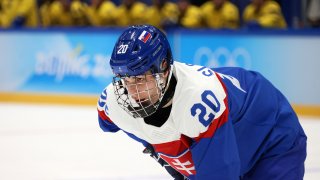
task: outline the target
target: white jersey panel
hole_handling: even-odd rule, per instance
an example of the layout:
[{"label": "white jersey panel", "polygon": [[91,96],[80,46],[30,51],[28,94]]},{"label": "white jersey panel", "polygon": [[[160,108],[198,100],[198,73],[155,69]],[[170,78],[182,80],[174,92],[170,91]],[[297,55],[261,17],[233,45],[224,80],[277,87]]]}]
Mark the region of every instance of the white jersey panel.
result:
[{"label": "white jersey panel", "polygon": [[[226,97],[226,94],[221,83],[217,77],[213,70],[202,66],[194,65],[187,65],[183,63],[175,62],[174,67],[174,72],[177,82],[175,94],[173,99],[172,114],[175,123],[179,130],[179,132],[189,137],[197,137],[201,133],[205,132],[212,121],[212,117],[216,119],[225,111],[226,107],[224,101]],[[192,110],[193,109],[194,113],[192,116]]]},{"label": "white jersey panel", "polygon": [[[189,137],[197,137],[201,133],[206,131],[208,127],[202,119],[202,123],[199,119],[202,113],[204,119],[208,119],[211,123],[212,119],[209,119],[209,114],[213,114],[215,119],[219,117],[224,112],[226,108],[224,101],[226,94],[219,80],[214,72],[207,68],[199,66],[190,66],[176,61],[173,66],[173,75],[176,77],[177,81],[176,89],[174,95],[171,113],[167,121],[160,127],[153,126],[145,123],[142,118],[133,118],[117,104],[112,84],[107,87],[106,102],[107,109],[105,107],[106,114],[119,128],[140,138],[152,144],[159,144],[179,140],[182,134],[183,134]],[[219,110],[213,111],[211,107],[206,104],[203,100],[203,96],[209,100],[213,106],[219,107]],[[207,96],[203,95],[204,91],[209,91],[214,95],[215,99],[209,95]],[[190,109],[194,108],[195,113],[193,116]],[[203,106],[202,110],[194,107]],[[206,108],[205,113],[203,108]]]},{"label": "white jersey panel", "polygon": [[107,102],[108,110],[107,114],[114,123],[120,128],[125,131],[135,135],[139,138],[144,140],[152,144],[158,144],[166,142],[170,142],[176,140],[180,138],[180,134],[177,130],[173,123],[172,119],[170,114],[168,121],[160,127],[156,127],[145,123],[142,118],[134,118],[131,116],[117,104],[115,94],[114,96],[113,88],[112,84],[107,87],[107,95],[108,93]]}]

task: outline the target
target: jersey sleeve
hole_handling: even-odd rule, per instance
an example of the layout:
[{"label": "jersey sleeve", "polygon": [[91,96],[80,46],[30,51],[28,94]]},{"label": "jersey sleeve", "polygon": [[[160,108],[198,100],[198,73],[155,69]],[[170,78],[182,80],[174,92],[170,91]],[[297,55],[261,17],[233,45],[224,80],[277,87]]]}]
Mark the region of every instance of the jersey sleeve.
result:
[{"label": "jersey sleeve", "polygon": [[226,121],[223,125],[219,126],[219,121],[224,122],[219,120],[214,121],[218,123],[212,123],[207,131],[202,138],[197,139],[191,147],[192,160],[194,161],[195,169],[196,170],[195,179],[219,179],[238,180],[240,172],[240,161],[235,136],[232,125],[231,121]]},{"label": "jersey sleeve", "polygon": [[107,89],[104,89],[104,90],[101,94],[97,104],[98,118],[99,124],[101,129],[105,132],[116,132],[121,129],[115,124],[113,122],[108,115],[107,95]]},{"label": "jersey sleeve", "polygon": [[[240,161],[236,139],[229,113],[228,99],[226,97],[221,103],[225,104],[225,109],[221,115],[217,118],[213,120],[206,131],[202,133],[197,137],[193,138],[194,142],[191,146],[190,150],[192,155],[192,159],[194,162],[196,173],[195,175],[196,179],[219,179],[238,180],[240,175]],[[217,76],[226,94],[227,92],[226,88],[219,76]]]}]

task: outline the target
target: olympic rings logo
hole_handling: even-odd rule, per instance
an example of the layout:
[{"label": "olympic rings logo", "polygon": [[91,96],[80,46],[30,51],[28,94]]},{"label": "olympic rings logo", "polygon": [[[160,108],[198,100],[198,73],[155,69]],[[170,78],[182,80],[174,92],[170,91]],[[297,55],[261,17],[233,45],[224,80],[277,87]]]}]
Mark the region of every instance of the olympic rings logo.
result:
[{"label": "olympic rings logo", "polygon": [[249,53],[246,49],[240,47],[236,48],[232,51],[225,47],[220,47],[214,50],[214,51],[207,47],[200,47],[200,48],[196,50],[194,57],[194,64],[200,64],[209,67],[224,67],[228,66],[235,67],[241,67],[246,69],[250,69],[251,67],[251,57]]}]

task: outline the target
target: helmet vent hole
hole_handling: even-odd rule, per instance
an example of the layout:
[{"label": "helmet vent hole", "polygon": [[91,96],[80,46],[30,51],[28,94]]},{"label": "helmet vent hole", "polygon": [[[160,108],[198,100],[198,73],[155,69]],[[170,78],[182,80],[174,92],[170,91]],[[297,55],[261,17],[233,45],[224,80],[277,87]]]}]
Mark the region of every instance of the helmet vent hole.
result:
[{"label": "helmet vent hole", "polygon": [[133,52],[136,53],[139,51],[140,51],[141,47],[140,45],[136,45],[133,49]]},{"label": "helmet vent hole", "polygon": [[152,37],[152,41],[153,40],[158,38],[158,33],[154,33]]}]

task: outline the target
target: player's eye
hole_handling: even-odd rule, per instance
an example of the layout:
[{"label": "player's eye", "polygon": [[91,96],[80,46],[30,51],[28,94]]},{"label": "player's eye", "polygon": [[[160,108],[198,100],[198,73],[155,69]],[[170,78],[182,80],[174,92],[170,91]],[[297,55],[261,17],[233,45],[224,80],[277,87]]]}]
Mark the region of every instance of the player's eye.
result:
[{"label": "player's eye", "polygon": [[145,81],[146,78],[145,75],[138,75],[140,76],[135,76],[135,81],[137,82],[141,82]]},{"label": "player's eye", "polygon": [[136,82],[143,82],[145,79],[146,78],[138,77],[136,78]]}]

